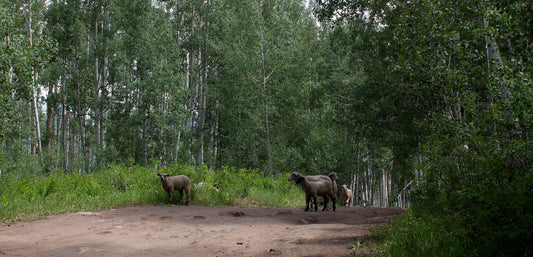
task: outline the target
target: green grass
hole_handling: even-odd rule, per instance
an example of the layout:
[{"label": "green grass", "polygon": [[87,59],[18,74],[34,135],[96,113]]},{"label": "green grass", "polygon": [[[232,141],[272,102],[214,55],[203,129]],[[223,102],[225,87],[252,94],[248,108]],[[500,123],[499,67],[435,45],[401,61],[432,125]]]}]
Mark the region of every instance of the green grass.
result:
[{"label": "green grass", "polygon": [[[44,176],[17,176],[17,174],[3,174],[0,178],[0,223],[8,224],[19,221],[39,219],[48,215],[72,212],[98,210],[130,205],[145,204],[167,204],[168,198],[156,173],[163,172],[173,175],[183,174],[188,176],[192,182],[190,204],[210,206],[233,205],[277,207],[288,207],[303,206],[303,198],[301,190],[287,181],[288,174],[281,174],[275,177],[271,177],[255,170],[225,168],[217,172],[207,169],[204,165],[195,169],[186,165],[172,164],[163,167],[156,171],[148,167],[113,165],[98,171],[88,174],[66,174],[59,172]],[[198,182],[204,182],[207,186],[197,187]],[[179,193],[175,191],[173,199],[177,199]]]},{"label": "green grass", "polygon": [[355,246],[367,246],[375,252],[369,256],[392,256],[399,257],[422,256],[432,257],[445,256],[468,256],[472,253],[467,248],[467,243],[464,236],[456,230],[454,231],[450,230],[449,221],[443,218],[437,218],[433,216],[422,217],[414,215],[412,211],[408,211],[399,217],[390,221],[388,225],[372,228],[369,234],[361,238],[356,238]]}]

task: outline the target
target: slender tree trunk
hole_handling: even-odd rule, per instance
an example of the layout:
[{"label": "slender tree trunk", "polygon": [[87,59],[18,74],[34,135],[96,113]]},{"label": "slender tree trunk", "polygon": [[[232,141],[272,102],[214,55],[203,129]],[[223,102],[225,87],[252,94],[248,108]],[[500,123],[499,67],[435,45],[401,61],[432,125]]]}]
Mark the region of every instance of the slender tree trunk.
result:
[{"label": "slender tree trunk", "polygon": [[[36,131],[36,139],[37,143],[36,145],[38,154],[41,154],[42,150],[40,122],[39,114],[38,97],[39,92],[37,88],[38,88],[36,76],[37,76],[34,67],[31,67],[32,88],[33,98],[33,107],[35,123]],[[33,16],[32,9],[32,3],[30,0],[29,9],[28,27],[29,33],[29,41],[30,47],[33,47],[33,39],[32,14]]]},{"label": "slender tree trunk", "polygon": [[97,54],[98,46],[98,21],[95,17],[94,24],[94,61],[93,65],[94,65],[93,69],[94,77],[94,101],[93,106],[94,112],[95,132],[94,130],[95,138],[95,142],[97,149],[100,144],[100,112],[99,108],[100,92],[100,82],[99,65],[98,52]]},{"label": "slender tree trunk", "polygon": [[[169,94],[165,91],[161,97],[161,102],[162,102],[159,106],[159,113],[161,113],[163,117],[163,124],[168,124],[167,119],[167,113],[169,113]],[[164,129],[160,129],[159,132],[159,143],[162,147],[162,151],[159,156],[159,160],[161,161],[161,166],[165,165],[167,158],[167,146]],[[171,152],[170,155],[172,154]]]},{"label": "slender tree trunk", "polygon": [[178,160],[180,147],[181,135],[181,131],[178,131],[177,137],[176,148],[176,158],[174,159]]},{"label": "slender tree trunk", "polygon": [[198,118],[197,131],[198,147],[196,157],[196,165],[198,166],[203,163],[204,155],[204,132],[206,109],[206,101],[204,89],[204,79],[202,59],[202,49],[200,46],[199,50],[197,62],[198,69],[199,71],[197,84],[198,98],[197,102],[198,108]]},{"label": "slender tree trunk", "polygon": [[362,197],[362,191],[360,185],[360,180],[361,182],[360,176],[363,170],[362,168],[363,166],[363,157],[362,142],[362,138],[358,138],[357,147],[357,168],[355,176],[356,180],[355,195],[355,205],[362,205],[361,201],[360,201]]},{"label": "slender tree trunk", "polygon": [[[47,108],[46,113],[47,111],[46,131],[47,143],[45,147],[48,152],[50,150],[54,134],[52,127],[56,115],[55,110],[50,104],[47,104]],[[51,95],[55,94],[55,88],[56,88],[54,83],[51,83],[48,94]]]},{"label": "slender tree trunk", "polygon": [[66,95],[64,92],[61,110],[62,136],[63,161],[63,168],[65,173],[68,173],[69,169],[69,155],[68,126],[69,122],[68,120],[68,116],[66,112]]},{"label": "slender tree trunk", "polygon": [[[495,40],[489,35],[487,35],[486,37],[485,35],[487,62],[487,70],[490,71],[491,69],[491,63],[495,63],[497,65],[502,65],[502,59],[499,50],[499,48]],[[485,16],[483,19],[485,27],[489,27],[489,23]]]},{"label": "slender tree trunk", "polygon": [[[76,109],[79,127],[80,145],[81,156],[82,158],[81,171],[84,172],[86,171],[85,163],[86,161],[86,145],[85,138],[86,140],[85,133],[85,114],[83,110],[81,99],[78,99]],[[78,96],[81,96],[80,80],[79,67],[79,58],[76,58],[75,66],[76,80],[75,82],[77,87],[76,86]]]},{"label": "slender tree trunk", "polygon": [[219,122],[217,110],[218,106],[218,100],[216,100],[217,103],[212,113],[213,113],[213,124],[211,136],[211,141],[213,145],[212,147],[213,151],[212,156],[213,154],[213,159],[212,164],[213,162],[214,167],[218,167],[219,156],[218,145],[219,133],[218,135],[219,129]]},{"label": "slender tree trunk", "polygon": [[82,172],[86,172],[86,159],[87,155],[86,142],[86,137],[85,132],[86,134],[85,125],[85,115],[81,106],[81,103],[78,103],[77,109],[78,115],[78,120],[80,132],[79,131],[80,141],[80,148],[82,160],[82,164],[81,169]]},{"label": "slender tree trunk", "polygon": [[[189,107],[186,106],[186,110],[190,111],[189,112],[189,116],[186,120],[185,128],[186,128],[189,134],[192,133],[193,128],[194,116],[195,112],[194,107],[194,101],[195,97],[193,94]],[[189,90],[190,89],[192,88],[191,77],[191,54],[188,50],[184,50],[186,51],[186,86]],[[188,153],[191,158],[191,164],[194,163],[194,158],[192,152],[191,154],[192,139],[191,137],[187,137],[187,142],[189,146],[188,149],[186,149]],[[179,151],[179,142],[177,148]],[[193,92],[195,92],[194,89]]]},{"label": "slender tree trunk", "polygon": [[[186,88],[191,88],[191,73],[190,56],[190,52],[186,50],[185,49],[186,53]],[[191,130],[192,128],[192,113],[187,119],[185,126],[188,130]],[[185,109],[191,111],[192,111],[192,107],[190,109],[188,108]]]},{"label": "slender tree trunk", "polygon": [[[41,135],[40,125],[40,121],[38,108],[38,100],[37,102],[38,95],[38,91],[36,90],[35,79],[33,78],[33,84],[34,82],[33,89],[33,106],[35,123],[36,131],[36,137],[37,145],[36,143],[37,151],[35,151],[39,154],[41,154],[42,150]],[[32,68],[32,73],[34,73],[33,70]]]},{"label": "slender tree trunk", "polygon": [[[266,65],[266,51],[264,45],[264,34],[261,27],[259,33],[260,38],[259,40],[261,59],[261,65],[262,79],[261,83],[264,108],[264,118],[265,136],[267,156],[267,168],[268,172],[272,174],[272,153],[270,139],[269,107],[268,98],[268,91],[267,84],[269,76],[273,73],[267,74]],[[263,3],[261,0],[261,7]]]},{"label": "slender tree trunk", "polygon": [[[99,132],[99,138],[98,149],[106,148],[105,147],[105,109],[103,110],[99,105],[98,114],[98,127],[97,131]],[[104,57],[104,65],[102,68],[102,70],[101,87],[98,93],[99,94],[99,98],[98,103],[100,103],[102,95],[101,94],[101,89],[106,87],[108,83],[107,78],[108,80],[108,69],[109,61],[108,56]],[[108,52],[106,49],[106,53]]]}]

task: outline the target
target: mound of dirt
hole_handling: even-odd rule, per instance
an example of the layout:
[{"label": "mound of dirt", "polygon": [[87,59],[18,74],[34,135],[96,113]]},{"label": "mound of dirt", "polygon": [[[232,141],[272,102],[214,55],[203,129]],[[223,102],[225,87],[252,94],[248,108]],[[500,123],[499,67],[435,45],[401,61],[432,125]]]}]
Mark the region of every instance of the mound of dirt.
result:
[{"label": "mound of dirt", "polygon": [[399,208],[357,207],[338,207],[336,212],[329,211],[305,212],[299,208],[264,208],[224,207],[147,205],[127,207],[96,212],[82,212],[51,216],[45,219],[31,222],[21,222],[7,226],[0,227],[0,256],[187,256],[348,256],[352,253],[359,254],[366,253],[368,249],[347,249],[355,242],[353,237],[363,237],[371,227],[384,224],[390,219],[402,214],[403,210]]}]

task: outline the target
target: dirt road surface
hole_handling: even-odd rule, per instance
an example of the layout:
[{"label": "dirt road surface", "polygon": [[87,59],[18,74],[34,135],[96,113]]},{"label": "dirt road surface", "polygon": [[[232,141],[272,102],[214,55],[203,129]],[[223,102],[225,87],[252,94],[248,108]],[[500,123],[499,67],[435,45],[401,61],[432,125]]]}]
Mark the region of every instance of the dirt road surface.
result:
[{"label": "dirt road surface", "polygon": [[93,212],[81,212],[50,216],[42,220],[0,226],[0,256],[238,256],[349,256],[352,252],[358,255],[369,251],[366,249],[347,249],[355,243],[354,238],[364,236],[371,227],[383,224],[402,213],[401,208],[354,207],[338,207],[336,212],[329,211],[305,212],[300,208],[267,208],[148,205],[143,205]]}]

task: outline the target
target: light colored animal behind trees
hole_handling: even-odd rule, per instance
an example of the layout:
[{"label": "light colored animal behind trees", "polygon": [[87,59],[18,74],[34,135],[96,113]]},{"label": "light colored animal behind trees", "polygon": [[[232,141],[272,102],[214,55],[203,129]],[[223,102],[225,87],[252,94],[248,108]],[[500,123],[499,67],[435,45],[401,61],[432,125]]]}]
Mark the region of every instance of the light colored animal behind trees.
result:
[{"label": "light colored animal behind trees", "polygon": [[167,193],[169,197],[169,202],[172,203],[172,195],[173,191],[179,191],[180,194],[177,203],[178,204],[180,203],[183,196],[183,191],[185,191],[186,197],[186,201],[185,205],[189,205],[190,195],[190,188],[191,182],[188,177],[184,175],[170,176],[165,173],[159,173],[156,175],[160,176],[163,188]]},{"label": "light colored animal behind trees", "polygon": [[345,206],[349,206],[351,204],[352,198],[352,192],[348,187],[347,185],[342,185],[342,194],[343,204],[344,202]]},{"label": "light colored animal behind trees", "polygon": [[324,199],[326,200],[323,210],[324,211],[327,206],[328,199],[332,199],[333,205],[333,211],[335,211],[335,206],[336,196],[334,192],[332,180],[329,177],[325,176],[328,179],[320,179],[316,181],[311,181],[305,176],[297,172],[293,172],[288,179],[289,182],[293,181],[297,184],[301,186],[306,195],[306,207],[304,211],[309,211],[309,205],[311,201],[311,208],[314,202],[315,212],[318,208],[317,197],[319,195],[325,195]]}]

